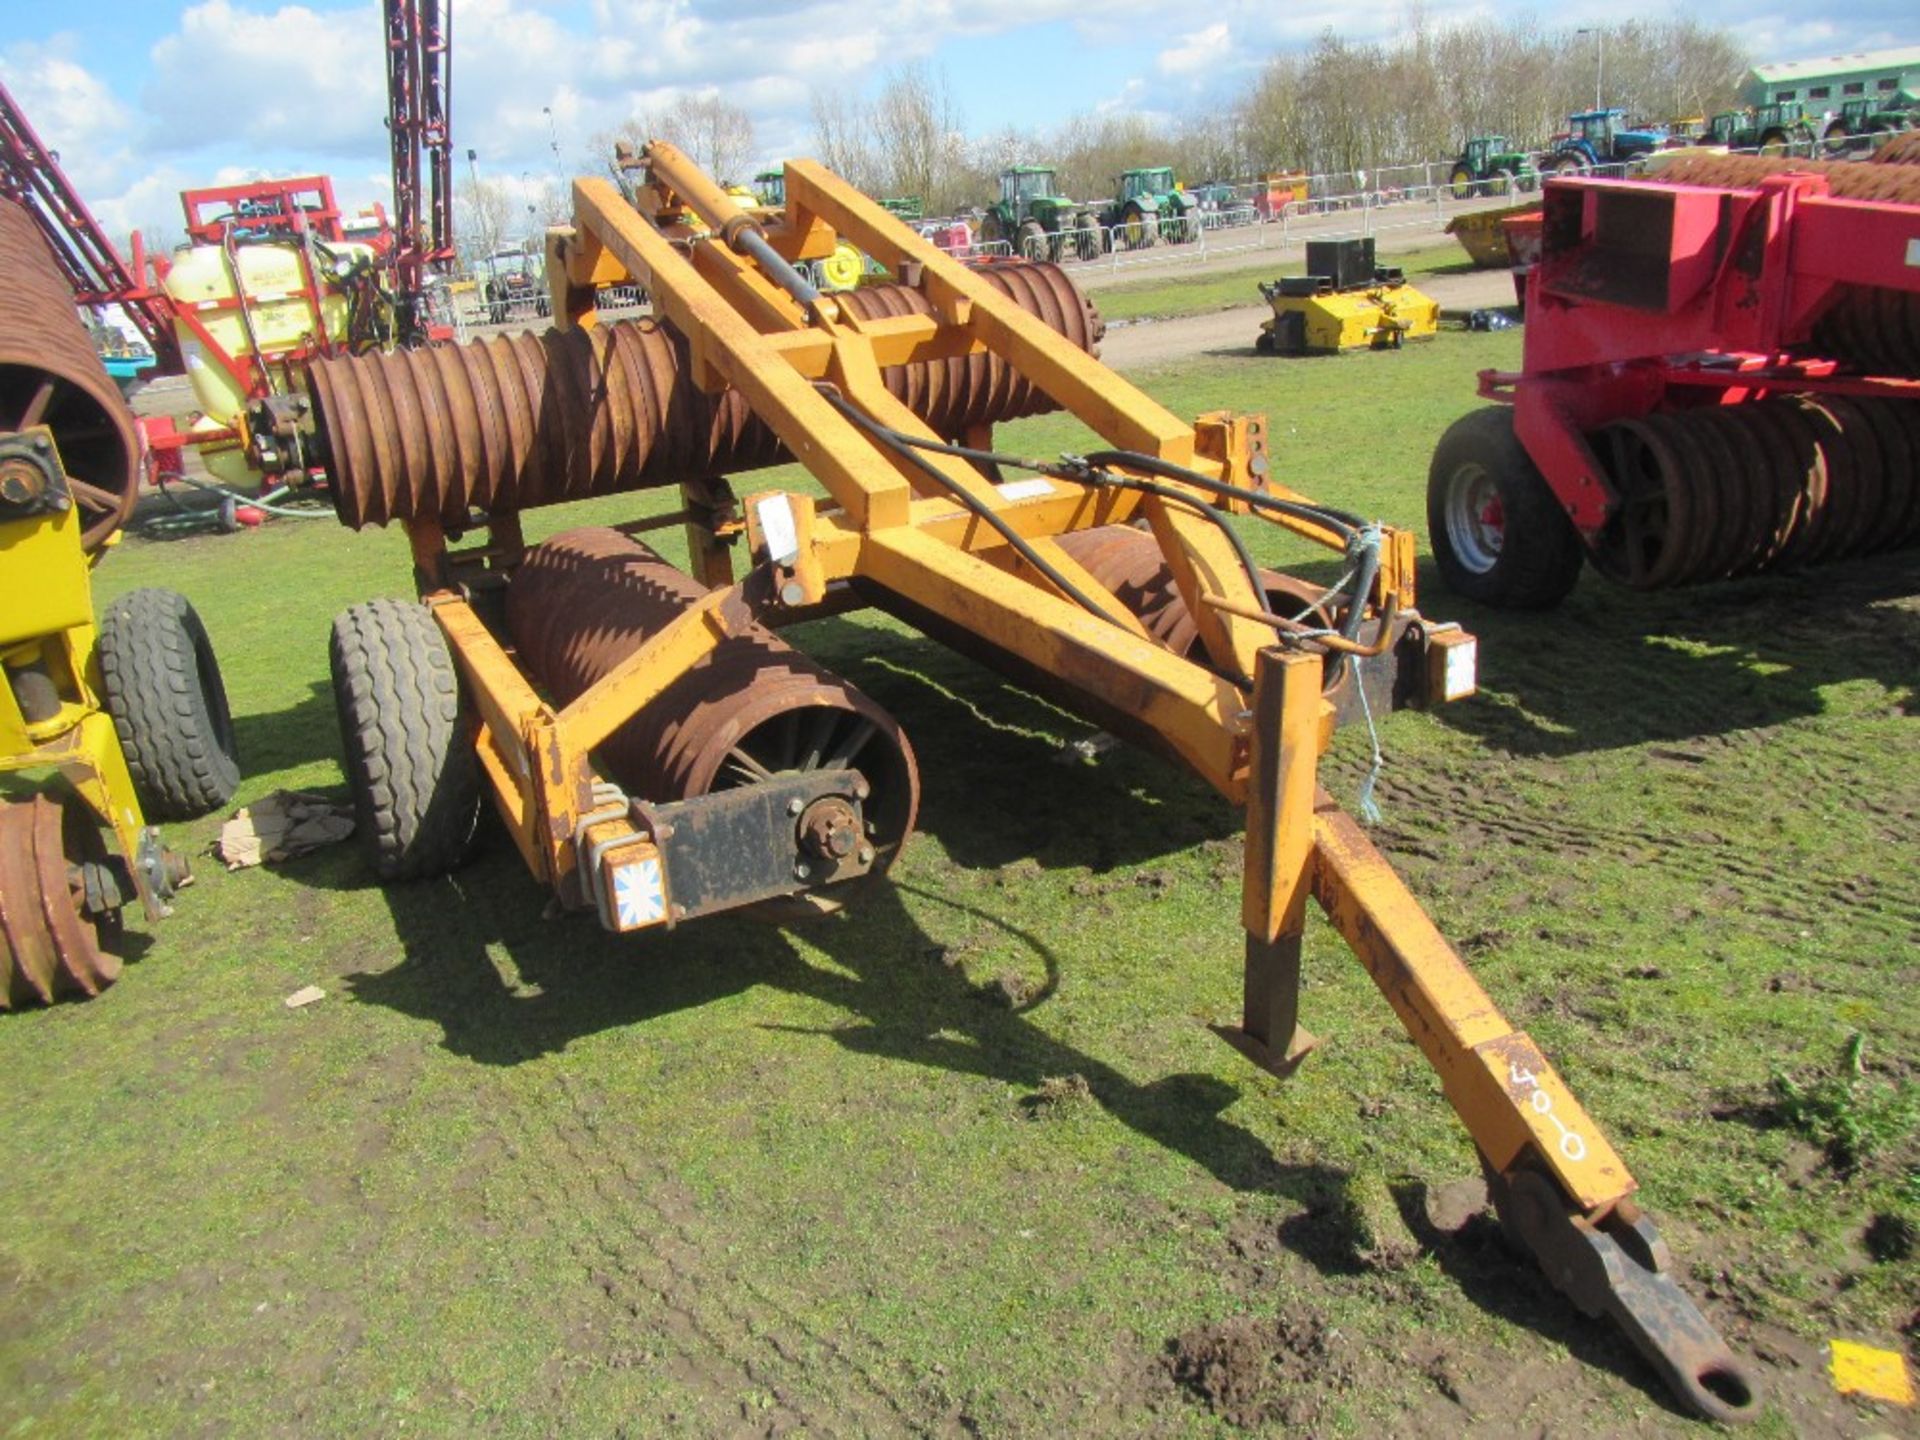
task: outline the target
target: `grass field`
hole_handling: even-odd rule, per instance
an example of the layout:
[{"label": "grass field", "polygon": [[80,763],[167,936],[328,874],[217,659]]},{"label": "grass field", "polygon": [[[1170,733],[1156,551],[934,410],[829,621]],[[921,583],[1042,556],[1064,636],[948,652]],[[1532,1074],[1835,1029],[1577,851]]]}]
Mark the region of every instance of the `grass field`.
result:
[{"label": "grass field", "polygon": [[[922,760],[922,830],[888,883],[834,921],[790,932],[730,919],[618,943],[584,917],[553,917],[504,840],[451,880],[379,890],[349,845],[277,869],[224,874],[213,861],[101,1001],[0,1017],[10,1119],[0,1160],[0,1435],[1210,1435],[1243,1424],[1274,1433],[1674,1434],[1689,1427],[1627,1344],[1507,1257],[1475,1204],[1475,1157],[1429,1071],[1355,961],[1323,925],[1309,932],[1305,1022],[1327,1042],[1290,1081],[1255,1072],[1206,1028],[1237,1013],[1239,840],[1234,817],[1198,784],[1132,751],[1061,763],[1086,726],[891,623],[857,615],[792,636],[899,716]],[[1426,576],[1425,609],[1479,631],[1484,693],[1464,705],[1387,720],[1379,841],[1509,1015],[1535,1037],[1638,1175],[1692,1291],[1768,1387],[1763,1435],[1862,1435],[1908,1422],[1831,1391],[1822,1347],[1834,1335],[1914,1354],[1920,900],[1919,559],[1909,554],[1824,573],[1641,598],[1587,578],[1560,612],[1519,618],[1460,606]],[[162,582],[192,597],[220,649],[245,755],[243,801],[283,786],[344,792],[324,657],[331,616],[356,600],[408,590],[404,540],[311,522],[230,537],[127,543],[99,572],[101,596]],[[1517,361],[1516,337],[1452,334],[1407,353],[1287,363],[1208,360],[1138,378],[1180,414],[1227,406],[1269,413],[1280,477],[1317,497],[1422,529],[1426,458],[1482,367]],[[664,506],[646,497],[535,515],[540,531]],[[1364,741],[1343,734],[1326,779],[1351,798]],[[1013,432],[1028,451],[1076,443],[1057,420]],[[171,828],[172,844],[202,853],[218,818]],[[327,999],[290,1012],[282,998],[312,982]],[[1175,1375],[1200,1358],[1211,1404]],[[1260,531],[1266,558],[1299,559]]]}]

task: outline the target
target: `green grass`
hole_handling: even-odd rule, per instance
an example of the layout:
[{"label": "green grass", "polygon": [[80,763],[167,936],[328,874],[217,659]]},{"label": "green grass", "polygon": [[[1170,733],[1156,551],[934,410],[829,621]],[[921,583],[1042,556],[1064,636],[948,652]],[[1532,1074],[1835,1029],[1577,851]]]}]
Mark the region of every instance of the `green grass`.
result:
[{"label": "green grass", "polygon": [[[348,846],[279,869],[223,874],[212,861],[104,999],[0,1018],[10,1117],[0,1161],[0,1434],[992,1434],[1214,1434],[1220,1422],[1173,1390],[1159,1358],[1171,1337],[1236,1314],[1284,1315],[1324,1337],[1328,1358],[1294,1382],[1313,1434],[1505,1430],[1664,1434],[1682,1425],[1627,1347],[1504,1256],[1482,1225],[1434,1233],[1404,1269],[1365,1264],[1384,1189],[1420,1221],[1420,1196],[1477,1170],[1433,1076],[1349,953],[1324,925],[1309,931],[1305,1020],[1327,1043],[1286,1083],[1255,1073],[1205,1027],[1235,1013],[1240,962],[1235,818],[1199,785],[1132,751],[1063,766],[1055,746],[1088,728],[895,625],[860,616],[815,624],[793,638],[900,717],[926,777],[921,832],[889,882],[835,921],[789,932],[729,919],[617,942],[580,917],[555,918],[505,842],[451,880],[379,890]],[[1920,565],[1911,557],[1667,596],[1631,596],[1588,577],[1560,612],[1512,617],[1461,607],[1429,583],[1425,608],[1481,634],[1484,693],[1465,705],[1388,719],[1379,842],[1509,1016],[1534,1036],[1639,1177],[1689,1286],[1759,1365],[1774,1402],[1762,1435],[1889,1427],[1827,1394],[1821,1343],[1834,1334],[1900,1349],[1920,1269],[1865,1248],[1877,1216],[1914,1218],[1914,1133],[1885,1123],[1851,1175],[1827,1165],[1820,1131],[1781,1114],[1774,1076],[1830,1074],[1852,1033],[1866,1036],[1858,1104],[1908,1083],[1920,1044],[1916,975]],[[403,539],[286,522],[252,534],[126,545],[100,568],[99,595],[164,582],[193,598],[220,650],[246,759],[243,801],[284,785],[343,789],[324,656],[335,611],[409,586]],[[1516,363],[1515,336],[1448,335],[1417,351],[1290,363],[1206,361],[1142,378],[1177,413],[1227,406],[1268,412],[1280,477],[1328,501],[1420,526],[1425,460],[1482,368]],[[541,530],[666,506],[632,497],[534,516]],[[1364,740],[1343,733],[1325,776],[1337,797],[1353,796]],[[1027,450],[1074,444],[1069,426],[1040,419],[1008,435]],[[219,821],[169,827],[171,843],[200,856]],[[1019,1010],[993,998],[1002,975],[1034,988]],[[329,998],[295,1012],[281,999],[312,982]],[[1264,557],[1305,558],[1259,531]]]},{"label": "green grass", "polygon": [[[1091,291],[1103,317],[1109,322],[1172,318],[1261,303],[1256,281],[1304,273],[1304,259],[1268,257],[1228,263],[1222,268],[1209,267],[1190,275],[1103,284]],[[1381,254],[1382,262],[1398,265],[1412,280],[1424,275],[1457,271],[1468,267],[1458,246],[1450,242],[1401,255]]]}]

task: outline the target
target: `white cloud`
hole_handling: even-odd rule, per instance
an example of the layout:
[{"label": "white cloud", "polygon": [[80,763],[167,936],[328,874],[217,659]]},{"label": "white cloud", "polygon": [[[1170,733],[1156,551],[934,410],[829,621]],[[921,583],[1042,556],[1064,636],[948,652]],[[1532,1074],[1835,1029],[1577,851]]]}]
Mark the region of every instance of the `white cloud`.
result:
[{"label": "white cloud", "polygon": [[117,179],[128,159],[125,143],[132,124],[130,112],[105,84],[72,57],[73,44],[62,36],[46,43],[17,42],[0,51],[0,76],[46,147],[60,154],[60,164],[83,195]]},{"label": "white cloud", "polygon": [[1200,30],[1181,36],[1177,44],[1160,52],[1156,60],[1156,67],[1163,74],[1171,76],[1190,76],[1204,73],[1226,59],[1232,52],[1231,32],[1227,22],[1218,22]]},{"label": "white cloud", "polygon": [[377,4],[322,14],[296,3],[259,11],[226,0],[206,0],[183,11],[178,30],[152,47],[152,77],[141,93],[149,124],[146,145],[163,154],[214,148],[226,157],[286,149],[329,155],[360,153],[384,145],[382,119],[386,110],[384,32]]}]

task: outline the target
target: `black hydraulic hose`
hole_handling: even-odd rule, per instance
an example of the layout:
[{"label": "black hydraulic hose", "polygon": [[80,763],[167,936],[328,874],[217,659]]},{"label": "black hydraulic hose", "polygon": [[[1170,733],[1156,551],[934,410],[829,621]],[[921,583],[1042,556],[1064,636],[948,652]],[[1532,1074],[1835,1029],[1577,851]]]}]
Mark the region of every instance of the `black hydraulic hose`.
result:
[{"label": "black hydraulic hose", "polygon": [[1361,517],[1330,507],[1293,502],[1218,480],[1186,467],[1142,453],[1116,450],[1098,452],[1081,457],[1088,465],[1139,469],[1166,479],[1181,481],[1248,504],[1257,509],[1264,509],[1325,526],[1351,542],[1367,524]]},{"label": "black hydraulic hose", "polygon": [[1134,477],[1116,476],[1104,471],[1095,471],[1088,479],[1093,483],[1140,491],[1183,506],[1213,522],[1233,547],[1251,585],[1256,604],[1263,612],[1271,614],[1258,565],[1239,532],[1235,530],[1224,512],[1172,487]]},{"label": "black hydraulic hose", "polygon": [[904,441],[909,438],[862,413],[831,386],[823,385],[816,387],[844,417],[899,454],[948,491],[952,497],[995,530],[1025,560],[1072,601],[1091,614],[1110,623],[1124,624],[1103,606],[1097,603],[1036,551],[1025,538],[990,507],[966,491]]}]

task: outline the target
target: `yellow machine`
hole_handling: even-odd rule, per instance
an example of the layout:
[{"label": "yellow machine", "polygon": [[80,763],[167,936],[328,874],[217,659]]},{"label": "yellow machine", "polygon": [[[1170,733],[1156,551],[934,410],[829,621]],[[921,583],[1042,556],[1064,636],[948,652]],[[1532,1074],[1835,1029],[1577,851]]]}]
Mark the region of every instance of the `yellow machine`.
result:
[{"label": "yellow machine", "polygon": [[[1025,262],[965,268],[814,161],[786,163],[783,206],[747,214],[678,151],[655,142],[633,202],[603,179],[574,182],[575,225],[550,232],[548,274],[560,329],[433,353],[314,360],[301,395],[264,418],[258,448],[328,469],[343,522],[407,528],[421,602],[357,605],[333,629],[334,684],[365,843],[384,876],[436,875],[466,858],[482,800],[490,797],[530,870],[566,906],[593,910],[608,930],[631,932],[748,906],[831,907],[883,873],[913,830],[919,763],[891,716],[773,633],[790,621],[878,606],[1188,767],[1245,812],[1243,1012],[1223,1033],[1256,1064],[1286,1075],[1316,1043],[1299,1022],[1299,967],[1308,900],[1317,901],[1423,1051],[1482,1157],[1504,1225],[1583,1311],[1614,1316],[1687,1405],[1722,1420],[1757,1412],[1753,1381],[1677,1284],[1623,1162],[1530,1038],[1512,1028],[1362,830],[1317,784],[1317,763],[1340,719],[1472,693],[1475,641],[1415,609],[1413,537],[1309,500],[1274,478],[1263,418],[1219,412],[1187,424],[1097,361],[1095,314],[1055,267]],[[536,505],[648,487],[678,487],[681,509],[614,529],[575,530],[527,547],[518,512]],[[1328,590],[1259,570],[1226,515],[1255,516],[1347,558],[1346,577]],[[1041,461],[995,450],[993,423],[1058,407],[1094,437],[1086,453]],[[898,282],[828,297],[795,268],[846,241],[875,257]],[[789,459],[801,462],[823,491],[765,490],[738,504],[723,477]],[[644,283],[658,318],[604,324],[592,309],[596,285]],[[670,567],[637,537],[662,525],[685,526],[693,574]]]},{"label": "yellow machine", "polygon": [[1255,348],[1262,354],[1323,354],[1355,349],[1396,349],[1409,340],[1427,339],[1438,333],[1439,304],[1406,282],[1400,270],[1376,266],[1372,238],[1307,242],[1307,275],[1258,284],[1260,292],[1273,308],[1273,318],[1263,323]]},{"label": "yellow machine", "polygon": [[219,676],[202,627],[185,599],[169,591],[145,589],[121,596],[96,625],[89,570],[131,508],[141,463],[133,421],[78,322],[71,293],[29,216],[17,204],[0,205],[0,477],[0,867],[0,1009],[99,992],[118,977],[122,964],[113,950],[124,905],[137,897],[151,920],[160,917],[187,872],[143,816],[182,817],[225,802],[238,780],[231,731]]}]

